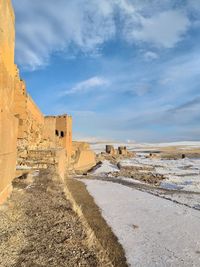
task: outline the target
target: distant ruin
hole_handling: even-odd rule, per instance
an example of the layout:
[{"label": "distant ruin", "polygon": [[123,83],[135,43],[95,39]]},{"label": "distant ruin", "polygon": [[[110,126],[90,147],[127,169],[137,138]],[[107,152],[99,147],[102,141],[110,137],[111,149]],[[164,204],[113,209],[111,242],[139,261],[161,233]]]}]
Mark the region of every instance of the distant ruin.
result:
[{"label": "distant ruin", "polygon": [[106,150],[105,148],[106,153],[112,155],[112,156],[121,155],[127,156],[129,153],[127,150],[126,146],[119,146],[116,150],[113,145],[106,145]]},{"label": "distant ruin", "polygon": [[12,190],[12,181],[16,176],[16,165],[18,170],[25,168],[31,168],[35,169],[46,168],[50,165],[55,166],[59,175],[63,178],[67,169],[83,170],[92,166],[95,164],[95,154],[89,148],[89,146],[83,143],[72,143],[72,117],[66,114],[57,116],[44,116],[27,91],[25,82],[20,77],[19,71],[14,62],[15,36],[15,16],[10,0],[0,0],[0,92],[0,204],[4,202]]}]

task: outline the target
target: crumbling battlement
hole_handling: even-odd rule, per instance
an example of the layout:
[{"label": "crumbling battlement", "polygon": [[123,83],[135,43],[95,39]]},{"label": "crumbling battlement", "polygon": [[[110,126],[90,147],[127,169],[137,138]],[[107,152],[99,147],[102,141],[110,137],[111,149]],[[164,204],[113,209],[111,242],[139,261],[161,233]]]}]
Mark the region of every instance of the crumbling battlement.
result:
[{"label": "crumbling battlement", "polygon": [[12,189],[11,183],[15,176],[16,164],[18,169],[29,168],[46,168],[52,164],[63,179],[67,167],[82,169],[91,166],[95,163],[95,157],[94,153],[80,145],[76,147],[75,152],[76,157],[72,158],[73,151],[72,142],[72,117],[66,114],[57,116],[49,116],[45,117],[31,97],[27,92],[25,82],[20,79],[19,71],[14,62],[15,38],[15,17],[10,0],[0,0],[0,205],[8,196]]},{"label": "crumbling battlement", "polygon": [[61,147],[66,149],[68,158],[71,158],[72,152],[72,117],[66,114],[62,115],[56,116],[46,116],[45,119],[45,126],[46,136],[48,136],[53,144],[53,147]]},{"label": "crumbling battlement", "polygon": [[25,82],[19,79],[17,85],[15,86],[14,103],[14,115],[18,118],[19,122],[18,130],[17,145],[17,165],[24,165],[27,159],[29,150],[40,149],[46,149],[51,147],[51,143],[49,139],[45,134],[44,127],[44,116],[30,96],[27,92]]},{"label": "crumbling battlement", "polygon": [[83,172],[88,170],[94,166],[96,165],[96,157],[95,153],[91,150],[89,144],[84,142],[73,142],[72,153],[72,158],[71,160],[73,168],[76,172]]},{"label": "crumbling battlement", "polygon": [[15,87],[14,100],[14,112],[15,116],[19,119],[18,134],[17,143],[17,165],[28,165],[29,157],[29,151],[32,150],[38,150],[38,151],[50,149],[60,148],[64,148],[66,152],[67,161],[70,162],[71,155],[72,139],[72,120],[71,116],[66,115],[52,116],[45,117],[31,97],[27,92],[26,85],[24,81],[20,80],[18,70],[16,70],[16,77],[18,77],[17,82]]},{"label": "crumbling battlement", "polygon": [[[25,82],[20,79],[19,71],[14,62],[15,38],[15,18],[13,9],[10,0],[0,0],[0,85],[0,204],[7,198],[12,188],[11,182],[15,176],[16,164],[17,159],[17,165],[25,166],[29,165],[42,166],[43,162],[41,159],[41,155],[45,154],[46,163],[48,164],[52,163],[58,166],[58,171],[63,175],[65,168],[65,162],[70,161],[71,150],[72,144],[67,143],[72,139],[71,135],[72,119],[68,120],[65,114],[65,121],[60,119],[59,116],[58,123],[59,129],[63,131],[66,136],[66,138],[59,140],[61,144],[55,143],[54,144],[45,129],[45,117],[27,92]],[[37,157],[33,159],[34,152],[30,151],[37,151]],[[56,136],[55,130],[50,134]],[[52,153],[47,152],[52,149],[54,149]]]}]

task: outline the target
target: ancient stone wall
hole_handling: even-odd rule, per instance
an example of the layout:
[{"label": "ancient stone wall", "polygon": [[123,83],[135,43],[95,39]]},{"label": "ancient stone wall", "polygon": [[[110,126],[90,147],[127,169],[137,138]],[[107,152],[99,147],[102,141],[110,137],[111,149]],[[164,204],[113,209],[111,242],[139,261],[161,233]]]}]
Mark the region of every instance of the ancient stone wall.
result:
[{"label": "ancient stone wall", "polygon": [[1,13],[0,20],[0,55],[1,61],[4,65],[8,73],[13,77],[15,74],[14,56],[15,42],[15,21],[14,12],[12,8],[10,0],[0,0],[0,15]]},{"label": "ancient stone wall", "polygon": [[46,135],[49,136],[54,145],[54,147],[60,147],[66,149],[67,153],[67,157],[70,161],[72,153],[72,117],[68,115],[64,114],[65,115],[55,116],[46,116],[45,119],[45,127]]},{"label": "ancient stone wall", "polygon": [[61,116],[57,116],[56,121],[56,133],[59,137],[61,142],[62,147],[66,149],[67,153],[67,157],[70,159],[71,158],[72,150],[72,117],[67,115],[63,115]]},{"label": "ancient stone wall", "polygon": [[96,165],[96,156],[94,152],[92,151],[91,150],[89,144],[84,142],[73,142],[72,159],[72,161],[73,169],[78,172],[83,172],[88,170],[94,166]]},{"label": "ancient stone wall", "polygon": [[[45,117],[27,92],[25,82],[20,79],[19,71],[17,67],[14,63],[15,33],[15,21],[14,14],[10,0],[0,0],[0,204],[5,200],[11,191],[11,184],[12,180],[15,176],[16,163],[19,170],[24,167],[37,168],[44,168],[53,164],[59,174],[63,179],[66,168],[69,168],[70,164],[78,169],[87,168],[95,164],[95,157],[94,153],[90,151],[89,147],[83,143],[76,146],[75,151],[72,151],[72,116],[65,115]],[[72,152],[74,156],[72,161]],[[17,163],[16,160],[16,153],[17,155]]]},{"label": "ancient stone wall", "polygon": [[35,103],[33,99],[32,99],[30,95],[28,95],[27,98],[27,112],[30,113],[34,121],[37,121],[38,124],[44,125],[44,117],[42,113],[38,107]]},{"label": "ancient stone wall", "polygon": [[28,158],[28,150],[34,150],[49,149],[50,147],[54,147],[49,137],[46,133],[45,128],[46,128],[44,116],[29,94],[27,92],[25,82],[18,79],[15,88],[14,112],[16,116],[19,120],[18,137],[17,142],[17,165],[26,165]]},{"label": "ancient stone wall", "polygon": [[15,173],[16,157],[16,144],[17,130],[18,120],[14,116],[13,109],[14,111],[14,89],[16,77],[15,76],[15,72],[16,68],[14,62],[14,55],[15,33],[14,14],[11,5],[10,1],[6,0],[0,0],[0,203],[2,203],[8,196],[11,191],[11,182],[14,177]]},{"label": "ancient stone wall", "polygon": [[50,140],[54,143],[52,144],[56,144],[56,137],[57,137],[55,132],[56,130],[56,116],[47,116],[44,118],[44,122],[45,132],[46,136],[49,136]]}]

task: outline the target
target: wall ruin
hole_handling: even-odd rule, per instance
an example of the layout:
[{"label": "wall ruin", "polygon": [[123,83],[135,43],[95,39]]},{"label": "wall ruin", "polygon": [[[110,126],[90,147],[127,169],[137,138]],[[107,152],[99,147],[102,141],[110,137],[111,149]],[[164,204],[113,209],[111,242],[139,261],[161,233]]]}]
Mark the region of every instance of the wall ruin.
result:
[{"label": "wall ruin", "polygon": [[14,13],[10,1],[6,0],[0,0],[0,65],[0,204],[8,197],[11,191],[11,182],[15,174],[16,156],[16,147],[17,129],[18,121],[15,117],[13,112],[14,108],[14,87],[16,82],[15,71],[14,56],[15,34],[15,26]]},{"label": "wall ruin", "polygon": [[54,166],[61,177],[64,178],[66,168],[73,167],[79,170],[87,168],[95,164],[95,155],[82,143],[72,146],[72,117],[66,114],[57,116],[44,116],[27,91],[25,82],[20,79],[19,71],[14,62],[15,36],[15,21],[14,12],[10,0],[0,0],[0,92],[0,204],[4,202],[9,195],[12,189],[12,181],[15,177],[16,166],[20,170],[26,167],[39,169]]}]

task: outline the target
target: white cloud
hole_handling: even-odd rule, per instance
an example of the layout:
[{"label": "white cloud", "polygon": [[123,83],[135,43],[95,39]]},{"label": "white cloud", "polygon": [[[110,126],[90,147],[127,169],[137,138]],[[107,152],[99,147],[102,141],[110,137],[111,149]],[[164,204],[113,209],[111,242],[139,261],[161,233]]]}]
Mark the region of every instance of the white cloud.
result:
[{"label": "white cloud", "polygon": [[64,52],[65,56],[69,54],[80,52],[84,54],[98,54],[102,44],[116,37],[116,32],[125,41],[140,44],[140,42],[150,43],[160,47],[170,48],[177,44],[183,37],[187,30],[190,24],[187,14],[177,10],[170,9],[169,0],[163,0],[162,4],[156,0],[147,1],[129,0],[67,0],[59,0],[59,4],[56,0],[36,0],[32,1],[28,0],[13,0],[16,13],[17,42],[16,43],[16,62],[22,66],[30,68],[34,70],[47,64],[52,53],[59,52]]},{"label": "white cloud", "polygon": [[101,77],[96,76],[94,77],[93,77],[84,81],[82,81],[76,84],[75,86],[68,90],[63,93],[65,95],[80,93],[84,93],[96,88],[104,86],[106,86],[110,83],[107,80]]},{"label": "white cloud", "polygon": [[115,25],[112,14],[113,10],[112,6],[109,2],[102,0],[100,5],[100,1],[78,0],[59,0],[59,2],[52,0],[45,0],[41,1],[37,0],[32,1],[26,0],[21,0],[19,4],[17,0],[14,0],[13,3],[15,8],[16,14],[17,41],[16,44],[16,60],[18,64],[34,69],[44,65],[48,62],[49,56],[56,51],[70,50],[72,46],[75,50],[77,48],[84,53],[93,52],[96,48],[107,40],[112,38],[115,33]]},{"label": "white cloud", "polygon": [[160,47],[170,48],[177,44],[180,41],[190,25],[190,22],[186,14],[180,12],[176,10],[168,10],[170,11],[165,11],[155,15],[151,17],[138,16],[138,24],[136,28],[135,20],[129,20],[129,26],[126,32],[127,38],[128,36],[129,41],[135,41],[148,42]]},{"label": "white cloud", "polygon": [[159,57],[157,53],[151,51],[147,51],[144,55],[145,60],[150,61],[151,60],[158,59],[158,57]]}]

